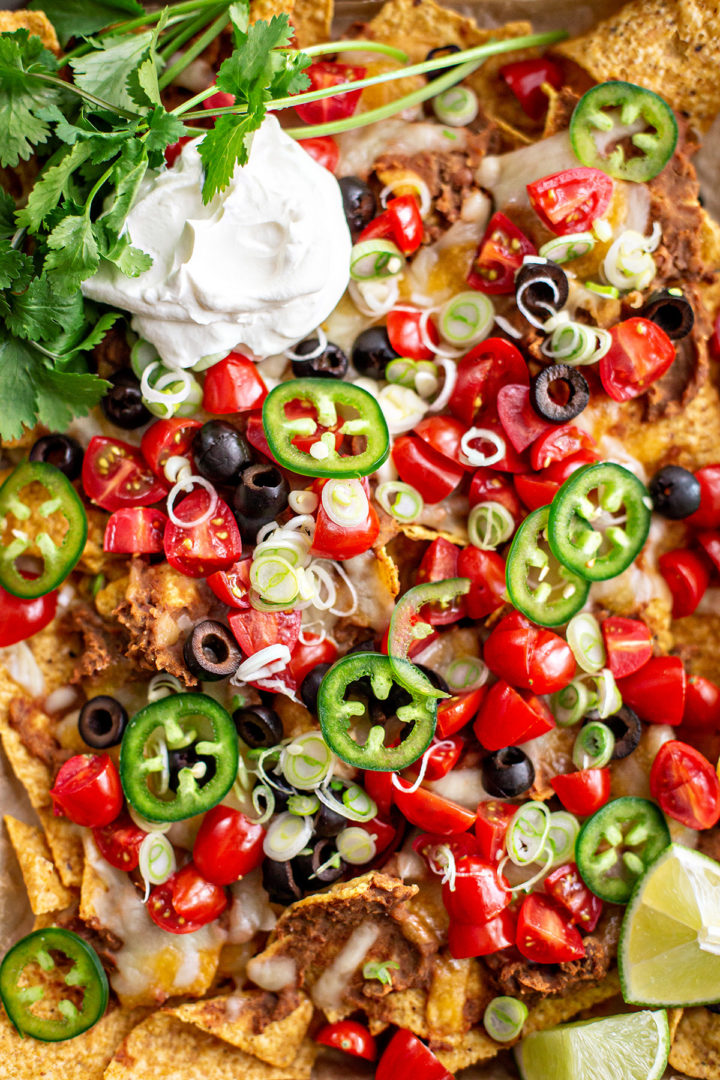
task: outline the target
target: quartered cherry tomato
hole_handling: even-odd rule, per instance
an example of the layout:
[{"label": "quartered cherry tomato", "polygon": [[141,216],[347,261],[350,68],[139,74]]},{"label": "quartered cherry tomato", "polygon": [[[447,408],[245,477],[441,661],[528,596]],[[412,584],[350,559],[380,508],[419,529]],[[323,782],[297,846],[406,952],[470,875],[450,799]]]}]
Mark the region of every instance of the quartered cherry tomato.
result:
[{"label": "quartered cherry tomato", "polygon": [[384,817],[390,816],[394,792],[393,777],[396,773],[374,770],[365,772],[362,785],[366,792],[377,805],[379,813]]},{"label": "quartered cherry tomato", "polygon": [[419,437],[437,452],[467,470],[471,471],[475,468],[462,459],[461,441],[468,429],[466,424],[454,417],[445,415],[424,417],[413,430],[414,435]]},{"label": "quartered cherry tomato", "polygon": [[616,680],[630,675],[642,668],[652,657],[652,636],[649,628],[643,621],[619,616],[611,616],[601,621],[601,629],[607,656],[607,666]]},{"label": "quartered cherry tomato", "polygon": [[0,647],[6,647],[27,639],[47,626],[55,616],[57,608],[57,590],[29,600],[16,597],[0,587]]},{"label": "quartered cherry tomato", "polygon": [[476,469],[473,475],[468,495],[469,504],[471,508],[481,503],[492,501],[497,502],[504,506],[513,517],[515,525],[519,525],[525,515],[520,501],[517,495],[510,477],[501,475],[491,468],[483,467]]},{"label": "quartered cherry tomato", "polygon": [[498,393],[503,386],[514,384],[529,384],[529,373],[525,359],[517,347],[507,340],[493,337],[485,340],[473,348],[457,365],[457,378],[448,406],[451,413],[469,425],[474,423],[482,425],[487,416],[497,417],[496,405]]},{"label": "quartered cherry tomato", "polygon": [[532,446],[530,459],[533,470],[538,471],[545,469],[557,462],[562,461],[581,451],[587,451],[594,454],[597,452],[597,444],[592,436],[576,426],[568,424],[558,427],[553,425],[547,432],[539,437]]},{"label": "quartered cherry tomato", "polygon": [[520,473],[514,476],[514,482],[517,493],[523,503],[530,511],[550,503],[561,486],[572,473],[583,466],[594,463],[599,459],[596,451],[582,450],[556,462],[536,473]]},{"label": "quartered cherry tomato", "polygon": [[668,370],[675,358],[675,348],[670,338],[656,323],[642,317],[635,317],[624,320],[609,330],[613,342],[608,351],[599,361],[599,372],[604,390],[615,401],[629,400],[643,393]]},{"label": "quartered cherry tomato", "polygon": [[516,452],[521,453],[538,439],[555,430],[555,426],[540,417],[530,404],[530,392],[528,386],[523,384],[512,384],[501,387],[497,397],[497,412],[504,431]]},{"label": "quartered cherry tomato", "polygon": [[78,754],[70,758],[61,766],[50,792],[55,814],[64,816],[77,825],[93,828],[110,824],[119,816],[123,807],[123,793],[117,768],[109,755]]},{"label": "quartered cherry tomato", "polygon": [[687,678],[685,709],[682,722],[683,726],[708,731],[720,731],[720,688],[713,682],[701,676],[694,675]]},{"label": "quartered cherry tomato", "polygon": [[607,802],[610,796],[610,770],[606,768],[592,768],[551,778],[550,783],[564,807],[569,813],[584,817],[594,813]]},{"label": "quartered cherry tomato", "polygon": [[[424,778],[427,781],[439,780],[448,774],[456,765],[463,751],[466,742],[459,734],[442,738],[434,736],[429,747],[423,756],[426,763]],[[417,762],[408,768],[407,772],[410,777],[417,776],[421,764]]]},{"label": "quartered cherry tomato", "polygon": [[464,598],[468,615],[473,619],[482,619],[505,604],[505,559],[495,551],[485,551],[470,545],[461,551],[458,561],[458,575],[471,579],[471,588]]},{"label": "quartered cherry tomato", "polygon": [[698,469],[694,474],[700,485],[701,493],[700,507],[691,515],[685,519],[687,524],[696,528],[709,529],[715,529],[720,528],[720,464],[713,464]]},{"label": "quartered cherry tomato", "polygon": [[180,155],[185,144],[192,140],[192,136],[183,136],[176,142],[166,147],[164,154],[166,163],[168,168],[172,167],[177,159]]},{"label": "quartered cherry tomato", "polygon": [[537,255],[536,248],[520,229],[501,212],[495,212],[489,222],[487,228],[477,250],[467,282],[473,288],[488,294],[513,293],[515,271],[521,266],[526,255]]},{"label": "quartered cherry tomato", "polygon": [[146,909],[152,921],[162,929],[175,934],[192,933],[219,917],[227,906],[228,900],[224,889],[204,879],[191,861],[173,874],[163,884],[154,886],[150,893]]},{"label": "quartered cherry tomato", "polygon": [[124,812],[116,819],[107,825],[93,828],[93,838],[100,853],[107,862],[115,868],[129,872],[137,868],[139,861],[139,850],[143,841],[148,834],[137,826],[128,813]]},{"label": "quartered cherry tomato", "polygon": [[157,420],[149,426],[143,434],[141,442],[141,450],[143,457],[154,473],[162,481],[167,483],[163,468],[171,456],[191,457],[191,447],[195,435],[202,425],[199,421],[189,418],[173,417],[169,419]]},{"label": "quartered cherry tomato", "polygon": [[510,823],[517,810],[517,805],[512,803],[498,800],[485,800],[478,804],[475,828],[475,834],[477,838],[479,854],[493,864],[497,863],[505,853],[505,837]]},{"label": "quartered cherry tomato", "polygon": [[424,228],[416,197],[412,195],[402,195],[389,200],[385,210],[364,229],[358,238],[358,242],[376,238],[389,239],[406,255],[412,254],[419,248],[423,238]]},{"label": "quartered cherry tomato", "polygon": [[552,715],[539,699],[527,693],[523,695],[503,680],[499,680],[490,688],[474,724],[474,731],[482,746],[489,751],[495,751],[507,746],[518,745],[544,734],[556,725]]},{"label": "quartered cherry tomato", "polygon": [[527,190],[531,205],[545,226],[557,235],[565,235],[589,230],[595,220],[602,216],[611,202],[614,184],[610,176],[598,169],[587,167],[576,167],[547,176],[527,185]]},{"label": "quartered cherry tomato", "polygon": [[[458,562],[461,549],[442,537],[437,537],[426,549],[416,574],[416,584],[446,580],[458,576]],[[450,625],[466,615],[467,609],[464,596],[455,598],[451,603],[427,604],[422,611],[423,617],[432,625]]]},{"label": "quartered cherry tomato", "polygon": [[461,729],[474,718],[487,692],[487,686],[482,686],[468,693],[455,696],[441,701],[438,708],[436,734],[441,738],[451,736]]},{"label": "quartered cherry tomato", "polygon": [[234,95],[228,92],[218,91],[202,101],[202,107],[208,110],[234,106],[235,100]]},{"label": "quartered cherry tomato", "polygon": [[82,485],[89,499],[106,510],[113,511],[124,507],[147,506],[157,502],[167,494],[168,486],[157,478],[150,469],[137,448],[117,439],[100,436],[93,436],[84,455],[82,470]]},{"label": "quartered cherry tomato", "polygon": [[672,740],[663,744],[657,754],[650,771],[650,791],[664,812],[689,828],[699,830],[711,828],[720,820],[720,783],[716,771],[699,751],[681,741]]},{"label": "quartered cherry tomato", "polygon": [[312,554],[318,557],[341,561],[352,558],[369,550],[377,539],[380,529],[378,515],[369,501],[366,520],[359,525],[350,526],[338,524],[331,519],[321,502],[317,511],[316,524],[311,550]]},{"label": "quartered cherry tomato", "polygon": [[438,453],[417,436],[402,435],[396,439],[391,452],[393,462],[401,479],[415,487],[426,503],[435,504],[447,497],[459,484],[464,474],[464,468]]},{"label": "quartered cherry tomato", "polygon": [[195,578],[208,576],[219,570],[227,569],[240,558],[242,551],[242,542],[235,519],[228,505],[219,496],[211,518],[206,516],[211,495],[203,488],[197,488],[174,506],[175,516],[186,525],[177,525],[171,520],[166,527],[164,537],[164,548],[166,557],[171,566],[187,576]]},{"label": "quartered cherry tomato", "polygon": [[508,883],[495,865],[477,855],[469,855],[456,859],[455,866],[454,889],[448,881],[442,888],[443,902],[451,919],[462,923],[475,922],[483,923],[497,915],[510,904],[512,897]]},{"label": "quartered cherry tomato", "polygon": [[326,663],[333,663],[338,657],[338,648],[330,637],[305,643],[298,641],[292,653],[290,661],[286,670],[298,686],[302,683],[307,674],[318,665]]},{"label": "quartered cherry tomato", "polygon": [[298,640],[302,615],[300,611],[259,611],[252,608],[246,611],[234,611],[229,614],[228,621],[232,632],[246,656],[251,656],[269,645],[280,644],[286,645],[292,653]]},{"label": "quartered cherry tomato", "polygon": [[375,1040],[365,1025],[353,1020],[344,1020],[323,1026],[315,1036],[315,1043],[343,1051],[357,1057],[370,1061],[375,1061],[377,1057],[377,1046]]},{"label": "quartered cherry tomato", "polygon": [[319,164],[334,174],[340,156],[340,150],[338,144],[332,136],[318,136],[298,141],[298,144]]},{"label": "quartered cherry tomato", "polygon": [[231,608],[247,610],[251,607],[249,596],[250,588],[250,570],[252,563],[251,555],[241,559],[227,569],[210,575],[207,579],[207,583],[217,597]]},{"label": "quartered cherry tomato", "polygon": [[411,1032],[401,1029],[395,1033],[382,1055],[375,1074],[375,1080],[453,1080],[452,1076],[425,1044]]},{"label": "quartered cherry tomato", "polygon": [[526,114],[535,121],[543,120],[548,108],[548,96],[542,88],[544,83],[559,90],[563,83],[563,75],[559,66],[547,57],[540,57],[515,62],[504,66],[500,69],[500,74],[515,95]]},{"label": "quartered cherry tomato", "polygon": [[163,552],[163,537],[169,518],[157,508],[145,507],[129,507],[114,511],[107,523],[104,535],[103,548],[105,552],[117,554],[158,554]]},{"label": "quartered cherry tomato", "polygon": [[268,391],[255,363],[247,357],[240,353],[231,352],[227,357],[212,366],[206,373],[203,391],[203,408],[211,414],[224,415],[243,412],[258,408],[267,396]]},{"label": "quartered cherry tomato", "polygon": [[576,925],[589,932],[595,929],[603,909],[603,902],[589,890],[582,879],[575,863],[568,863],[555,868],[543,881],[545,891],[567,911]]},{"label": "quartered cherry tomato", "polygon": [[516,944],[517,916],[509,907],[494,918],[484,923],[462,923],[451,920],[448,933],[448,945],[451,956],[456,959],[460,959],[490,955]]},{"label": "quartered cherry tomato", "polygon": [[[427,345],[426,338],[434,344],[438,345],[439,337],[436,326],[428,316],[426,311],[405,307],[391,310],[388,314],[386,326],[389,340],[392,347],[399,356],[417,360],[434,360],[436,355]],[[422,328],[424,322],[425,337]]]},{"label": "quartered cherry tomato", "polygon": [[685,548],[667,552],[660,556],[658,562],[660,571],[669,588],[673,598],[672,616],[677,619],[693,614],[701,600],[709,584],[711,562],[703,552]]},{"label": "quartered cherry tomato", "polygon": [[720,531],[716,530],[703,530],[697,534],[696,539],[699,544],[712,565],[712,570],[717,574],[720,570]]},{"label": "quartered cherry tomato", "polygon": [[476,813],[466,808],[422,787],[413,792],[408,791],[403,787],[393,786],[393,800],[405,818],[412,824],[442,835],[451,835],[467,831],[474,824]]},{"label": "quartered cherry tomato", "polygon": [[[299,118],[305,123],[314,125],[343,119],[354,115],[362,90],[352,90],[342,94],[295,106],[295,110]],[[319,60],[314,62],[305,70],[310,82],[309,90],[320,90],[365,78],[366,68],[328,61]]]},{"label": "quartered cherry tomato", "polygon": [[617,685],[624,703],[630,706],[643,721],[650,723],[660,723],[675,726],[681,723],[685,708],[686,676],[682,660],[675,656],[652,657],[638,671],[617,681]]},{"label": "quartered cherry tomato", "polygon": [[478,846],[476,837],[466,831],[450,837],[431,833],[423,833],[412,842],[413,849],[427,862],[431,869],[438,864],[434,861],[441,854],[438,849],[443,848],[449,850],[455,860],[466,856],[478,854]]},{"label": "quartered cherry tomato", "polygon": [[265,830],[262,826],[250,820],[240,811],[229,806],[217,805],[205,813],[193,846],[193,860],[198,871],[206,880],[218,885],[229,885],[258,867],[264,858],[263,845]]},{"label": "quartered cherry tomato", "polygon": [[549,694],[564,688],[571,680],[575,672],[575,658],[568,644],[558,635],[544,628],[537,627],[518,612],[514,611],[502,619],[493,630],[485,643],[483,655],[486,663],[493,673],[516,687],[527,689],[538,695]]},{"label": "quartered cherry tomato", "polygon": [[573,924],[567,912],[551,898],[538,894],[530,894],[523,901],[518,920],[516,945],[524,957],[538,963],[552,964],[579,959],[586,953],[581,936]]}]

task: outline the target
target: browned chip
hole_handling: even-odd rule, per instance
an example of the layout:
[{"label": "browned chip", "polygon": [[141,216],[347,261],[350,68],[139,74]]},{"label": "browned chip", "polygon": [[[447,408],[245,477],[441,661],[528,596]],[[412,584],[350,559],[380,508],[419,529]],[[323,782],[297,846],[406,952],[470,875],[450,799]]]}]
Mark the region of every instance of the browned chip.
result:
[{"label": "browned chip", "polygon": [[703,1007],[685,1009],[675,1033],[670,1052],[669,1063],[674,1069],[680,1070],[687,1076],[704,1080],[716,1080],[720,1075],[720,1016]]},{"label": "browned chip", "polygon": [[4,821],[23,876],[31,909],[35,915],[59,910],[68,906],[73,901],[73,893],[64,887],[59,877],[43,832],[39,827],[27,824],[13,817],[6,815]]},{"label": "browned chip", "polygon": [[414,541],[433,541],[439,537],[445,539],[454,544],[464,547],[468,545],[469,539],[467,532],[463,531],[454,532],[441,529],[437,529],[418,524],[402,524],[401,530],[405,536]]},{"label": "browned chip", "polygon": [[294,4],[293,0],[251,0],[250,5],[250,21],[253,23],[259,20],[269,20],[274,16],[278,15],[284,12],[292,15]]},{"label": "browned chip", "polygon": [[53,26],[45,14],[41,11],[0,11],[0,33],[14,32],[19,29],[25,28],[32,34],[40,37],[44,46],[59,55],[60,50],[59,43]]},{"label": "browned chip", "polygon": [[295,0],[292,11],[291,22],[295,29],[298,46],[304,48],[329,39],[334,11],[334,0]]},{"label": "browned chip", "polygon": [[171,1011],[180,1020],[190,1023],[271,1065],[281,1067],[290,1065],[296,1059],[313,1015],[313,1005],[305,995],[287,995],[279,998],[274,994],[258,990],[248,990],[181,1005]]},{"label": "browned chip", "polygon": [[388,592],[397,597],[400,590],[400,584],[398,568],[384,546],[374,549],[378,564],[378,572]]}]

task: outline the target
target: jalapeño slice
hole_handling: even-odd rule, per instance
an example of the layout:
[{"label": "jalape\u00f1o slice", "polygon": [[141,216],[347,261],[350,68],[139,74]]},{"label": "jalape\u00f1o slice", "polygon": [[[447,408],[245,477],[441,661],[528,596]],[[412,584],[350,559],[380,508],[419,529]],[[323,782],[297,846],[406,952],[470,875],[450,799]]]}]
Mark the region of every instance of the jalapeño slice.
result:
[{"label": "jalape\u00f1o slice", "polygon": [[[387,458],[389,451],[389,433],[381,407],[370,393],[348,382],[318,378],[291,380],[281,383],[270,392],[263,405],[263,426],[270,450],[280,465],[298,474],[319,477],[359,478],[375,471]],[[357,415],[346,418],[338,430],[341,435],[364,438],[365,446],[359,452],[341,456],[336,449],[334,433],[326,430],[307,452],[294,445],[293,440],[296,436],[311,437],[319,427],[332,428],[338,423],[338,408],[350,409]],[[315,408],[317,418],[303,417],[292,419],[286,415],[285,407],[293,402],[308,403]]]},{"label": "jalape\u00f1o slice", "polygon": [[627,903],[637,881],[649,866],[670,843],[670,835],[664,815],[656,804],[642,797],[622,796],[606,804],[587,820],[581,828],[576,844],[576,860],[581,877],[594,894],[606,901],[619,904]]},{"label": "jalape\u00f1o slice", "polygon": [[[83,551],[87,536],[87,519],[81,500],[67,477],[55,466],[42,462],[25,462],[14,469],[0,488],[0,585],[13,595],[27,599],[45,595],[63,582],[75,566]],[[43,565],[39,573],[28,576],[19,569],[17,560],[24,556],[37,556]],[[27,493],[32,484],[44,491],[41,501]]]},{"label": "jalape\u00f1o slice", "polygon": [[410,646],[433,633],[433,627],[422,617],[422,608],[430,604],[448,607],[459,597],[469,592],[471,585],[470,579],[459,577],[413,586],[397,602],[391,618],[388,640],[389,659],[395,680],[409,691],[431,698],[441,698],[449,696],[435,687],[421,670],[408,660]]},{"label": "jalape\u00f1o slice", "polygon": [[554,556],[569,569],[590,581],[606,580],[617,576],[629,566],[643,547],[650,528],[652,503],[647,489],[629,470],[615,463],[598,463],[578,469],[559,489],[550,507],[548,534],[549,543]]},{"label": "jalape\u00f1o slice", "polygon": [[[584,165],[600,169],[609,175],[626,181],[645,182],[659,174],[674,152],[678,136],[677,122],[671,108],[659,95],[645,88],[623,81],[610,81],[598,85],[587,91],[576,106],[570,122],[569,134],[575,155]],[[622,145],[623,138],[629,138],[634,153],[628,155]]]},{"label": "jalape\u00f1o slice", "polygon": [[235,781],[238,764],[238,738],[233,720],[224,708],[212,698],[200,693],[178,693],[151,703],[137,713],[129,722],[124,733],[120,753],[120,775],[125,797],[138,814],[151,821],[168,822],[183,820],[208,810],[220,802]]},{"label": "jalape\u00f1o slice", "polygon": [[[94,1025],[104,1013],[108,1002],[108,980],[99,958],[93,949],[77,934],[63,928],[49,927],[31,933],[19,941],[7,952],[0,966],[0,998],[11,1021],[19,1033],[43,1041],[60,1041],[73,1038]],[[66,961],[73,962],[63,975],[59,967],[67,967]]]},{"label": "jalape\u00f1o slice", "polygon": [[544,506],[530,513],[516,532],[506,563],[506,587],[511,600],[515,607],[535,623],[546,626],[563,625],[585,605],[589,589],[588,581],[557,560],[548,546],[548,522],[551,508]]},{"label": "jalape\u00f1o slice", "polygon": [[[397,771],[409,766],[421,756],[430,744],[435,730],[437,703],[435,699],[408,689],[396,680],[394,667],[386,655],[372,653],[356,653],[347,655],[336,662],[323,678],[318,695],[318,716],[323,735],[328,745],[339,758],[351,765],[366,770]],[[400,723],[399,742],[394,746],[386,746],[386,723],[377,723],[373,702],[377,705],[387,702]],[[362,725],[365,729],[356,739],[351,729],[357,719],[358,730]],[[409,662],[395,659],[397,667],[414,667]],[[349,690],[355,695],[348,700],[345,693]]]}]

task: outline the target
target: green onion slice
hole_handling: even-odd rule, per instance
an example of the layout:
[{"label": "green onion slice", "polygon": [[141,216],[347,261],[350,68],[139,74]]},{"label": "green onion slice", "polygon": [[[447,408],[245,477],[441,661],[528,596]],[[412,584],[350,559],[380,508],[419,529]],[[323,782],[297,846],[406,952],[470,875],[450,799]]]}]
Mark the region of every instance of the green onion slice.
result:
[{"label": "green onion slice", "polygon": [[283,748],[280,759],[280,767],[284,776],[292,786],[302,791],[314,790],[324,781],[330,772],[333,761],[333,755],[319,731],[311,731],[298,736]]},{"label": "green onion slice", "polygon": [[263,846],[264,854],[269,858],[275,861],[289,861],[297,855],[306,847],[312,836],[313,828],[312,818],[306,817],[298,817],[287,810],[274,819],[268,828],[264,838]]},{"label": "green onion slice", "polygon": [[608,764],[612,757],[615,745],[615,736],[608,726],[599,721],[592,721],[581,729],[576,738],[573,749],[573,762],[580,771],[591,768],[603,768]]},{"label": "green onion slice", "polygon": [[370,821],[376,817],[378,812],[377,805],[364,789],[356,784],[350,784],[343,793],[342,798],[343,806],[352,813],[352,820],[363,822]]},{"label": "green onion slice", "polygon": [[392,977],[390,973],[390,969],[399,969],[400,965],[397,961],[384,961],[380,962],[374,961],[369,961],[363,965],[362,971],[364,979],[369,980],[376,979],[383,985],[392,985]]},{"label": "green onion slice", "polygon": [[531,801],[518,808],[510,823],[506,836],[506,847],[510,859],[516,866],[525,866],[537,861],[544,850],[550,827],[550,812],[544,803],[537,801]]},{"label": "green onion slice", "polygon": [[596,242],[595,238],[591,232],[582,232],[574,234],[569,234],[561,237],[557,237],[543,245],[539,250],[539,255],[556,263],[561,264],[586,255],[594,248]]},{"label": "green onion slice", "polygon": [[586,289],[606,298],[616,299],[619,298],[619,291],[614,285],[605,285],[591,281],[587,281],[583,284]]},{"label": "green onion slice", "polygon": [[383,483],[376,489],[376,497],[379,504],[386,512],[397,520],[403,522],[411,522],[417,520],[424,508],[423,498],[415,488],[405,482],[391,480]]},{"label": "green onion slice", "polygon": [[447,668],[444,674],[445,679],[450,689],[456,693],[468,692],[484,685],[489,675],[489,670],[484,662],[476,657],[470,656],[461,656],[454,659]]},{"label": "green onion slice", "polygon": [[485,1009],[483,1021],[487,1034],[497,1042],[509,1042],[519,1036],[528,1015],[528,1008],[521,1000],[507,996],[499,996],[492,999]]},{"label": "green onion slice", "polygon": [[478,343],[487,337],[493,326],[495,312],[492,302],[488,296],[475,291],[466,291],[458,294],[449,300],[441,309],[438,324],[440,333],[445,340],[453,344],[469,347]]},{"label": "green onion slice", "polygon": [[586,672],[594,674],[600,672],[606,662],[606,651],[599,623],[595,617],[588,613],[580,613],[573,617],[568,624],[566,633],[567,641],[571,648],[578,665]]},{"label": "green onion slice", "polygon": [[287,806],[290,813],[300,816],[311,816],[316,813],[320,806],[320,802],[316,795],[312,794],[295,794],[288,798]]},{"label": "green onion slice", "polygon": [[321,499],[324,510],[333,522],[341,527],[352,528],[364,523],[368,514],[368,498],[360,480],[352,478],[346,479],[331,479],[327,481],[322,490]]},{"label": "green onion slice", "polygon": [[170,842],[164,834],[152,832],[144,838],[140,847],[138,868],[146,886],[146,894],[149,894],[149,886],[163,884],[174,873],[177,867],[174,850]]},{"label": "green onion slice", "polygon": [[575,678],[564,689],[552,694],[550,701],[550,705],[557,724],[561,727],[570,727],[576,724],[596,705],[597,695],[589,690],[582,678]]},{"label": "green onion slice", "polygon": [[559,865],[564,862],[574,860],[575,846],[580,829],[580,824],[575,816],[566,811],[555,811],[550,816],[550,827],[547,838],[546,844],[552,855],[552,865]]},{"label": "green onion slice", "polygon": [[601,720],[618,712],[623,703],[621,695],[611,671],[607,668],[603,668],[601,672],[593,678],[597,694],[597,703],[595,707]]},{"label": "green onion slice", "polygon": [[472,545],[482,550],[494,550],[509,539],[515,531],[515,524],[513,516],[503,504],[495,501],[488,501],[477,504],[471,509],[468,520],[468,533]]},{"label": "green onion slice", "polygon": [[336,838],[337,850],[344,861],[352,865],[360,865],[370,862],[376,855],[377,849],[374,837],[368,832],[358,826],[350,826],[340,832]]},{"label": "green onion slice", "polygon": [[433,109],[437,118],[442,123],[452,127],[462,127],[471,123],[478,115],[479,105],[477,96],[471,88],[463,85],[456,85],[437,95],[433,100]]},{"label": "green onion slice", "polygon": [[257,559],[253,559],[250,571],[250,582],[262,599],[271,604],[291,605],[299,596],[300,585],[296,571],[287,560],[279,556],[264,555]]},{"label": "green onion slice", "polygon": [[405,264],[405,259],[398,247],[392,241],[381,239],[370,239],[354,245],[351,253],[350,274],[351,278],[357,281],[367,281],[396,276],[403,271]]}]

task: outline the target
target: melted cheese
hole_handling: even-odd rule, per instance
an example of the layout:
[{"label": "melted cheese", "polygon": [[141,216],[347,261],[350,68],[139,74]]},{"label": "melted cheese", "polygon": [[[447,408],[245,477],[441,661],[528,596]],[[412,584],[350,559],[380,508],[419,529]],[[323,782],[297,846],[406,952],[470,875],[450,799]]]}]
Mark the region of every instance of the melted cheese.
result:
[{"label": "melted cheese", "polygon": [[295,984],[297,976],[297,969],[295,960],[286,956],[271,956],[266,957],[258,956],[250,960],[247,966],[247,977],[261,988],[272,992],[276,992]]},{"label": "melted cheese", "polygon": [[11,678],[33,697],[41,697],[45,690],[45,682],[43,674],[26,640],[16,644],[0,649],[0,664],[4,666]]},{"label": "melted cheese", "polygon": [[356,928],[340,952],[316,982],[311,992],[311,996],[316,1006],[327,1012],[336,1010],[341,1007],[345,991],[352,976],[363,961],[367,953],[379,936],[380,929],[377,924],[366,921]]},{"label": "melted cheese", "polygon": [[481,770],[474,768],[467,768],[463,769],[453,769],[443,778],[427,784],[428,789],[464,807],[475,810],[479,802],[491,798],[483,787]]},{"label": "melted cheese", "polygon": [[235,944],[245,943],[253,938],[257,931],[271,931],[278,922],[269,902],[268,895],[262,885],[260,869],[256,869],[231,886],[232,902],[230,910],[228,933],[228,943]]},{"label": "melted cheese", "polygon": [[465,145],[467,132],[463,129],[454,129],[452,142],[448,140],[445,126],[427,122],[409,123],[404,119],[396,117],[370,125],[363,129],[340,134],[336,140],[340,148],[340,159],[336,171],[338,175],[367,175],[376,160],[385,153],[396,155],[410,155],[423,151],[441,151],[450,149],[462,149]]}]

